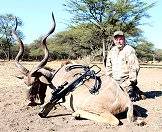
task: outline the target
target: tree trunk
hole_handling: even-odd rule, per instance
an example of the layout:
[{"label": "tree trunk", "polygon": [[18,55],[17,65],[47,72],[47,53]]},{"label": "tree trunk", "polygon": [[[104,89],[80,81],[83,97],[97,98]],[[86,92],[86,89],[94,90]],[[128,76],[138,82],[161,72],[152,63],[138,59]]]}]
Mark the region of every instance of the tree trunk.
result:
[{"label": "tree trunk", "polygon": [[11,53],[11,47],[9,43],[8,47],[9,45],[8,50],[8,61],[10,61]]},{"label": "tree trunk", "polygon": [[6,60],[7,58],[8,57],[6,52],[3,50],[2,51],[4,54],[3,58],[5,62],[5,58]]},{"label": "tree trunk", "polygon": [[106,51],[105,38],[102,38],[103,51],[103,64],[105,68],[106,66]]}]

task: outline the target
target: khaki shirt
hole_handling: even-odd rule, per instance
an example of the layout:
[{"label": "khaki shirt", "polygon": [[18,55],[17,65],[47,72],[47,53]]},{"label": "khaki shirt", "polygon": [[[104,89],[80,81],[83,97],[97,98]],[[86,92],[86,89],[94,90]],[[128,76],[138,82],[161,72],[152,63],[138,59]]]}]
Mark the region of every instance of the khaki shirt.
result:
[{"label": "khaki shirt", "polygon": [[121,50],[116,46],[113,47],[108,53],[106,65],[106,71],[108,75],[113,77],[113,78],[118,81],[125,80],[123,81],[127,80],[129,86],[130,81],[137,81],[137,77],[139,70],[140,67],[139,66],[138,57],[137,59],[136,53],[133,47],[129,46],[130,45],[125,45],[125,47]]}]

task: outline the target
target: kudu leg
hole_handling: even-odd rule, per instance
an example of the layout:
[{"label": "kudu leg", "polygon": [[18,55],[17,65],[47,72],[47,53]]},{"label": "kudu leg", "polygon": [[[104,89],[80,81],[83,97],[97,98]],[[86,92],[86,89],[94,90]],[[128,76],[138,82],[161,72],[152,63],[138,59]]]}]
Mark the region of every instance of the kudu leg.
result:
[{"label": "kudu leg", "polygon": [[83,118],[91,120],[98,122],[104,123],[108,124],[112,126],[117,126],[119,124],[119,120],[112,114],[110,112],[106,112],[99,115],[98,114],[90,113],[86,111],[80,110],[78,110],[72,114],[72,116],[77,117]]}]

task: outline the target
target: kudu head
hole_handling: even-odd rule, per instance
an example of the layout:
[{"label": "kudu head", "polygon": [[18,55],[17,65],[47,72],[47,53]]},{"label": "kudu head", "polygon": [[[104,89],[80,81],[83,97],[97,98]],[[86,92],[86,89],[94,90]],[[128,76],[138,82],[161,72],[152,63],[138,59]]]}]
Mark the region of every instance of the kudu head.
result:
[{"label": "kudu head", "polygon": [[49,78],[50,78],[52,73],[50,71],[43,68],[46,64],[48,60],[49,52],[49,51],[46,44],[46,40],[50,34],[51,35],[54,32],[56,25],[53,13],[52,14],[53,24],[51,30],[47,33],[48,34],[44,36],[42,40],[42,45],[44,52],[44,57],[41,61],[40,63],[35,66],[30,71],[26,68],[20,63],[20,59],[22,58],[24,51],[24,45],[22,41],[17,34],[16,31],[18,23],[17,18],[16,19],[16,24],[15,29],[12,30],[12,32],[19,44],[19,51],[15,59],[15,62],[16,66],[23,75],[26,75],[23,78],[25,83],[27,86],[36,87],[42,83],[46,84],[50,83],[48,79]]}]

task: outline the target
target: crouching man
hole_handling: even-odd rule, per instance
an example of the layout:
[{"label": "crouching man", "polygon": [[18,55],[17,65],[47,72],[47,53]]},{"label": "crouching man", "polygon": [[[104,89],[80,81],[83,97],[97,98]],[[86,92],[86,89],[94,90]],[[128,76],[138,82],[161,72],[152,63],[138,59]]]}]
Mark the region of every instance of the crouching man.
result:
[{"label": "crouching man", "polygon": [[132,101],[141,100],[139,99],[144,98],[144,96],[143,92],[139,90],[140,89],[136,86],[137,84],[137,79],[138,73],[140,68],[137,56],[134,48],[127,44],[126,45],[125,37],[124,33],[121,31],[115,31],[113,35],[113,41],[115,45],[112,48],[108,53],[107,57],[106,66],[106,70],[108,75],[115,79],[124,91],[128,93]]}]

